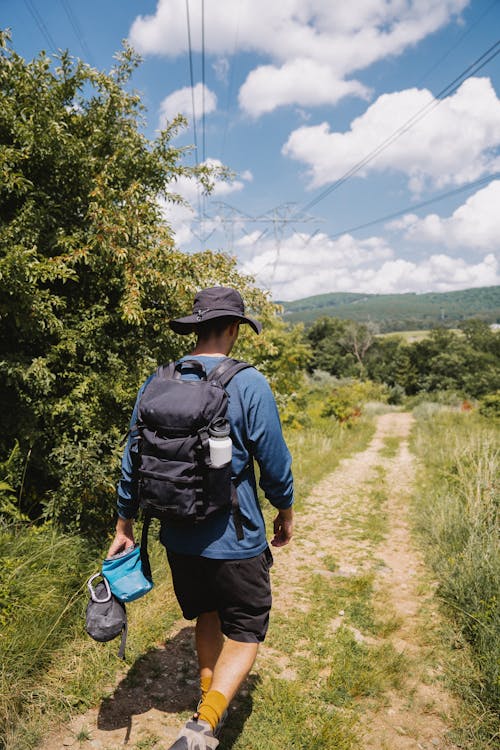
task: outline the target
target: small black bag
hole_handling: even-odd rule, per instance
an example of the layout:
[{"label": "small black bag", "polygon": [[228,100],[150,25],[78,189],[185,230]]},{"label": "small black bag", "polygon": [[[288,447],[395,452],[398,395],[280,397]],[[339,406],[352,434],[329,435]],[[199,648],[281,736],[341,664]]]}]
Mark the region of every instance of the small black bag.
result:
[{"label": "small black bag", "polygon": [[121,641],[118,656],[124,660],[127,634],[127,618],[125,605],[113,595],[105,578],[93,588],[93,580],[101,576],[100,572],[92,576],[87,583],[90,593],[90,599],[87,606],[85,630],[95,640],[99,642],[107,642],[121,635]]}]

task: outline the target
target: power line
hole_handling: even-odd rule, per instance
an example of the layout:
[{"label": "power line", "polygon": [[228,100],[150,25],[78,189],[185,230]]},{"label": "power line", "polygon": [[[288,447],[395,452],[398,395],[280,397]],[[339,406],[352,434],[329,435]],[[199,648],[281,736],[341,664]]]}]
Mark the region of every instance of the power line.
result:
[{"label": "power line", "polygon": [[201,20],[202,60],[201,59],[202,67],[202,161],[205,162],[206,158],[206,123],[205,119],[206,115],[205,108],[205,2],[202,0],[201,7]]},{"label": "power line", "polygon": [[92,54],[84,36],[82,30],[75,13],[68,0],[60,0],[72,28],[80,44],[82,50],[89,63],[95,68],[95,65]]},{"label": "power line", "polygon": [[487,8],[475,19],[471,22],[467,29],[445,53],[437,59],[433,65],[419,78],[415,85],[418,86],[430,76],[442,63],[462,42],[472,31],[485,17],[490,12],[494,6],[498,4],[498,0],[493,0]]},{"label": "power line", "polygon": [[[224,128],[220,156],[220,161],[223,161],[229,122],[229,107],[233,92],[234,82],[234,65],[231,63],[227,93],[225,111]],[[236,21],[235,39],[232,57],[232,61],[234,61],[238,47],[241,9],[241,0],[239,0]]]},{"label": "power line", "polygon": [[199,162],[196,120],[195,98],[194,91],[194,86],[193,63],[192,54],[191,31],[190,21],[189,0],[186,0],[186,8],[187,30],[189,54],[189,68],[190,74],[191,96],[192,103],[193,123],[194,140],[195,150],[195,161],[197,167]]},{"label": "power line", "polygon": [[308,211],[358,172],[381,153],[396,140],[413,127],[419,121],[442,102],[446,97],[454,93],[462,83],[480,70],[500,53],[500,40],[498,40],[476,60],[440,92],[436,96],[433,100],[419,110],[401,126],[364,157],[321,193],[304,206],[303,210]]},{"label": "power line", "polygon": [[44,37],[48,45],[52,50],[55,54],[57,51],[56,44],[47,27],[42,17],[35,6],[32,0],[24,0],[25,4],[36,23],[40,31]]},{"label": "power line", "polygon": [[329,235],[329,239],[335,239],[345,234],[350,234],[372,226],[381,223],[397,218],[410,212],[430,205],[450,197],[491,182],[496,179],[500,179],[500,171],[461,186],[424,201],[411,205],[397,211],[355,226],[343,230]]}]

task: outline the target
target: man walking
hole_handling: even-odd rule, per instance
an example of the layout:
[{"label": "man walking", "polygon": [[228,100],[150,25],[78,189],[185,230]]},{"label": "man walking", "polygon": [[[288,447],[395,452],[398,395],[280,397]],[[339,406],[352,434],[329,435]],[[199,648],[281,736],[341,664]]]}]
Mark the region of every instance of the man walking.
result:
[{"label": "man walking", "polygon": [[[237,491],[243,535],[238,533],[238,522],[230,508],[218,511],[199,524],[186,526],[162,522],[160,538],[166,548],[176,595],[186,619],[196,619],[195,636],[200,678],[201,697],[197,712],[185,725],[170,750],[211,750],[219,745],[218,736],[229,704],[254,663],[259,645],[265,639],[271,605],[269,570],[272,564],[272,556],[267,542],[264,521],[257,497],[253,460],[257,461],[260,471],[260,485],[267,499],[278,509],[271,544],[278,548],[290,542],[293,530],[293,486],[290,455],[283,438],[275,400],[266,379],[252,367],[236,373],[226,388],[229,398],[227,417],[231,427],[232,451],[232,475]],[[183,359],[198,360],[208,373],[229,355],[237,339],[240,324],[248,324],[258,334],[262,328],[259,322],[245,315],[243,299],[236,290],[224,287],[213,287],[199,292],[195,298],[192,315],[170,321],[170,327],[179,334],[197,333],[197,340],[193,353]],[[118,520],[116,534],[108,555],[116,554],[134,543],[132,520],[138,508],[134,455],[137,451],[137,434],[132,431],[123,458],[121,480],[118,487]],[[131,421],[135,426],[138,402],[154,375],[141,388]],[[189,379],[198,378],[197,371],[188,369],[181,377]]]}]

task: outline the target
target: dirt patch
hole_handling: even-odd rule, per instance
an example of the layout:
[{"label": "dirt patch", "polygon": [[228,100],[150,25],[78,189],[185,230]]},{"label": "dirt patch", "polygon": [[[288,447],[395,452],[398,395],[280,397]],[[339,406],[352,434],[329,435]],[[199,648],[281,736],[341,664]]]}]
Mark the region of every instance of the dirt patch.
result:
[{"label": "dirt patch", "polygon": [[[402,691],[385,694],[382,705],[360,704],[362,750],[393,750],[455,748],[445,740],[448,727],[446,717],[453,703],[439,683],[439,665],[430,663],[422,637],[422,607],[432,608],[432,588],[423,591],[424,567],[419,554],[413,546],[408,526],[408,499],[414,484],[414,460],[407,446],[413,417],[403,413],[389,413],[378,418],[375,436],[366,450],[342,461],[338,468],[315,487],[297,519],[295,541],[289,546],[276,552],[273,572],[274,612],[307,611],[311,604],[304,586],[313,571],[327,577],[351,577],[367,571],[375,575],[375,597],[381,606],[392,608],[399,625],[386,640],[407,657],[411,666]],[[167,641],[140,659],[97,708],[77,717],[41,744],[41,750],[59,750],[63,747],[109,750],[121,748],[167,748],[197,701],[197,686],[192,627],[180,620],[168,635]],[[367,535],[353,531],[349,519],[363,519],[363,493],[377,491],[383,473],[388,490],[383,510],[387,518],[388,528],[382,541],[375,542]],[[270,668],[274,675],[286,680],[296,680],[296,673],[287,655],[266,646],[262,648],[250,683],[255,680],[261,666]],[[399,451],[392,459],[384,455],[385,439],[391,437],[400,439]],[[342,622],[342,613],[334,612],[329,630],[333,639]],[[370,646],[376,640],[356,629],[351,629],[356,640]],[[232,707],[244,724],[244,700]],[[243,699],[248,695],[248,686],[243,686]],[[331,559],[338,562],[332,570]]]}]

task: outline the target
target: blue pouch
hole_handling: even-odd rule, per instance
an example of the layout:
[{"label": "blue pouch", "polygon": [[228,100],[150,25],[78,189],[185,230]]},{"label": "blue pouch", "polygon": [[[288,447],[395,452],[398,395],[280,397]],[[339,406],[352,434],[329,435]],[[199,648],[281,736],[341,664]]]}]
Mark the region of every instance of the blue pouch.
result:
[{"label": "blue pouch", "polygon": [[150,591],[153,586],[153,582],[145,576],[142,569],[140,544],[137,544],[130,549],[104,560],[102,567],[102,576],[108,581],[112,594],[118,599],[123,602],[128,602],[133,601],[141,597]]}]

